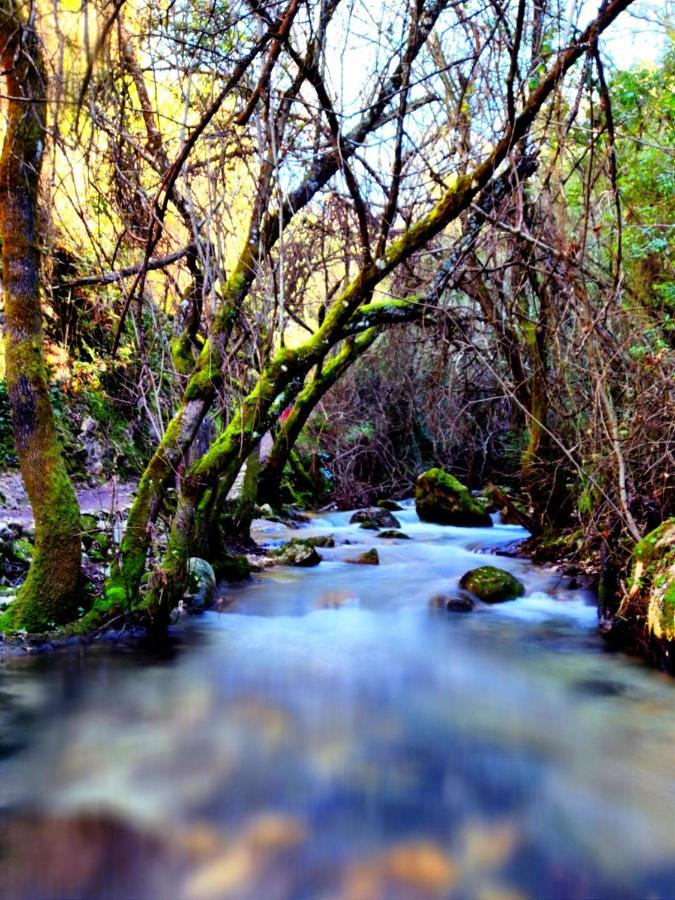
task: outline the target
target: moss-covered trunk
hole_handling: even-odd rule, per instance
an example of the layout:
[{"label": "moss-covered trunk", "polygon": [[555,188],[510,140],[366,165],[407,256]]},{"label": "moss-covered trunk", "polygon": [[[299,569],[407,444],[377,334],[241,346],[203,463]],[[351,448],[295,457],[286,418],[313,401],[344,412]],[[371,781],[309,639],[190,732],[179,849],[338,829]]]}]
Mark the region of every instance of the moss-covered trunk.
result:
[{"label": "moss-covered trunk", "polygon": [[258,476],[258,500],[260,504],[269,503],[273,506],[278,505],[282,477],[291,452],[311,414],[325,394],[329,391],[356,360],[371,346],[377,335],[376,329],[372,328],[346,343],[337,355],[321,368],[298,395],[289,414],[278,430],[270,453]]},{"label": "moss-covered trunk", "polygon": [[622,650],[642,657],[662,670],[675,674],[675,518],[671,517],[637,543],[633,550],[632,568],[626,589],[617,607],[614,597],[601,595],[599,609],[600,627],[605,638],[614,646]]},{"label": "moss-covered trunk", "polygon": [[0,232],[3,244],[2,251],[5,327],[6,376],[15,440],[24,482],[34,514],[36,533],[32,564],[17,599],[4,620],[3,627],[23,628],[35,632],[73,619],[78,606],[77,595],[80,573],[80,526],[77,499],[66,471],[54,424],[43,352],[39,278],[39,247],[36,232],[38,185],[45,138],[46,84],[39,40],[33,28],[24,22],[19,1],[4,0],[0,9],[0,45],[6,100],[6,128],[0,161]]},{"label": "moss-covered trunk", "polygon": [[142,476],[127,521],[118,559],[106,584],[104,597],[100,605],[102,610],[120,607],[133,607],[137,600],[152,534],[152,526],[167,489],[173,483],[180,468],[186,464],[188,452],[201,423],[210,409],[222,380],[220,347],[226,342],[232,322],[232,312],[236,311],[250,283],[237,269],[228,282],[226,301],[214,326],[214,334],[204,347],[189,379],[179,407]]}]

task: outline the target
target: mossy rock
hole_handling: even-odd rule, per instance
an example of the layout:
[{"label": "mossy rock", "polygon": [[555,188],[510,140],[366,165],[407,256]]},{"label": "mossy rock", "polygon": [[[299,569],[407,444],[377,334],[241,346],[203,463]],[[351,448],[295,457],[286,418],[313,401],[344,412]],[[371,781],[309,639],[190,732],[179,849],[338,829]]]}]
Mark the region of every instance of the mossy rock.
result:
[{"label": "mossy rock", "polygon": [[359,524],[366,525],[366,527],[379,529],[382,528],[400,528],[400,522],[389,510],[373,507],[368,509],[359,510],[352,515],[350,519],[350,524]]},{"label": "mossy rock", "polygon": [[218,579],[234,582],[243,581],[250,577],[252,567],[245,555],[223,552],[218,557],[213,563],[213,568]]},{"label": "mossy rock", "polygon": [[307,538],[306,542],[314,547],[325,548],[335,548],[335,538],[331,535],[320,535]]},{"label": "mossy rock", "polygon": [[81,541],[86,551],[89,552],[95,540],[95,535],[100,531],[99,526],[99,521],[96,515],[88,514],[81,514],[80,519]]},{"label": "mossy rock", "polygon": [[618,610],[617,617],[626,619],[638,629],[643,631],[646,639],[654,638],[670,645],[669,651],[675,651],[675,554],[675,516],[664,522],[635,546],[633,553],[633,563],[629,589]]},{"label": "mossy rock", "polygon": [[359,528],[365,530],[380,531],[380,526],[371,520],[367,520],[360,523]]},{"label": "mossy rock", "polygon": [[455,594],[451,595],[441,594],[436,594],[431,598],[430,603],[431,607],[435,609],[443,609],[452,612],[469,612],[474,610],[475,606],[474,602],[468,594]]},{"label": "mossy rock", "polygon": [[376,502],[376,507],[392,512],[403,511],[403,507],[402,507],[396,502],[392,500],[388,499],[382,499]]},{"label": "mossy rock", "polygon": [[379,556],[378,551],[374,548],[372,548],[356,557],[357,558],[347,560],[348,562],[360,565],[379,565]]},{"label": "mossy rock", "polygon": [[384,539],[390,539],[411,540],[410,536],[403,532],[399,530],[393,529],[388,529],[380,532],[377,536]]},{"label": "mossy rock", "polygon": [[318,565],[322,558],[318,553],[316,549],[309,541],[301,539],[293,539],[280,547],[274,554],[279,559],[282,564],[298,567],[312,567]]},{"label": "mossy rock", "polygon": [[189,582],[191,588],[195,595],[193,599],[193,603],[196,607],[207,605],[211,600],[216,588],[216,576],[213,568],[206,560],[196,557],[192,557],[188,559],[187,566]]},{"label": "mossy rock", "polygon": [[489,604],[504,602],[522,596],[525,592],[525,586],[510,573],[496,567],[487,565],[471,570],[462,577],[459,583],[461,587],[469,591],[484,602]]},{"label": "mossy rock", "polygon": [[260,506],[256,507],[255,511],[256,517],[267,519],[278,522],[279,518],[274,511],[272,507],[269,503],[265,503]]},{"label": "mossy rock", "polygon": [[18,589],[14,587],[8,586],[0,585],[0,611],[3,611],[15,600]]},{"label": "mossy rock", "polygon": [[493,523],[490,517],[473,498],[468,489],[458,479],[439,468],[433,468],[417,477],[415,501],[418,516],[423,521],[462,527],[491,527]]}]

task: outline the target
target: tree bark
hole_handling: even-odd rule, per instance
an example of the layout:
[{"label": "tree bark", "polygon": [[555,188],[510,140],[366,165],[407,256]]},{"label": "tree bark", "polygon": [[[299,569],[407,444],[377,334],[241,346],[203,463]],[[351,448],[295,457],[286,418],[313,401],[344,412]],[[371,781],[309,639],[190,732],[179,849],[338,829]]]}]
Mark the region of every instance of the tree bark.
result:
[{"label": "tree bark", "polygon": [[80,523],[77,499],[64,464],[54,424],[43,351],[39,280],[40,254],[36,232],[36,222],[39,176],[45,140],[46,80],[38,36],[31,24],[25,24],[18,0],[4,0],[0,9],[0,55],[4,77],[7,123],[0,161],[0,233],[2,237],[3,284],[6,324],[5,342],[7,385],[16,445],[22,474],[35,519],[35,547],[28,576],[5,620],[10,627],[36,632],[73,619],[78,605],[77,595],[80,573]]},{"label": "tree bark", "polygon": [[337,355],[321,368],[298,395],[288,416],[279,428],[270,453],[258,476],[258,504],[269,503],[273,506],[277,504],[282,476],[292,450],[311,414],[321,399],[337,382],[350,367],[372,344],[379,333],[374,327],[353,338],[349,339]]}]

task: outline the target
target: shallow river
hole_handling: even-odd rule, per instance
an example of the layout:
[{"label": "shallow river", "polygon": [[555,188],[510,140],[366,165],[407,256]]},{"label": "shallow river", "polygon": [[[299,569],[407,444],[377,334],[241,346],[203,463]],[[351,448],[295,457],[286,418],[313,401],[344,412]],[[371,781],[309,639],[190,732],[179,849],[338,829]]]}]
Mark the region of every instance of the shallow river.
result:
[{"label": "shallow river", "polygon": [[[170,643],[49,655],[0,667],[0,897],[47,897],[284,900],[417,900],[444,898],[473,900],[675,898],[675,682],[607,650],[596,633],[593,598],[552,572],[520,559],[486,555],[525,535],[519,528],[461,529],[420,524],[412,508],[397,514],[410,541],[387,541],[348,523],[348,513],[323,514],[294,535],[333,534],[338,542],[316,569],[275,568],[228,592],[224,610],[183,620]],[[492,562],[517,574],[528,590],[522,599],[464,614],[430,609],[431,595],[454,589],[465,570]],[[289,537],[281,526],[260,523],[257,539],[273,544]],[[345,560],[376,545],[381,565],[356,567]]]}]

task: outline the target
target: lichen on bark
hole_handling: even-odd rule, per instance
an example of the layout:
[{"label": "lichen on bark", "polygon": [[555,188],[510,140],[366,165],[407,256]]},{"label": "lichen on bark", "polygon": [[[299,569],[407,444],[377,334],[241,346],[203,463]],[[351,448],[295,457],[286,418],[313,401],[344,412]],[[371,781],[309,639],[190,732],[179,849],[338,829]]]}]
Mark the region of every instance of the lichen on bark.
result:
[{"label": "lichen on bark", "polygon": [[45,139],[46,79],[39,38],[32,25],[24,20],[20,2],[6,0],[0,11],[0,49],[6,98],[6,127],[0,159],[0,219],[5,317],[5,345],[7,385],[16,445],[23,479],[35,519],[35,547],[28,575],[15,602],[0,621],[2,630],[21,629],[36,632],[67,622],[76,615],[80,571],[80,514],[75,494],[66,470],[55,429],[43,352],[39,279],[40,261],[36,226],[39,180]]}]

